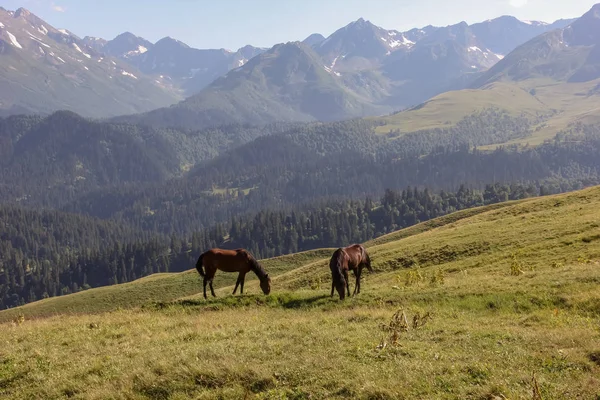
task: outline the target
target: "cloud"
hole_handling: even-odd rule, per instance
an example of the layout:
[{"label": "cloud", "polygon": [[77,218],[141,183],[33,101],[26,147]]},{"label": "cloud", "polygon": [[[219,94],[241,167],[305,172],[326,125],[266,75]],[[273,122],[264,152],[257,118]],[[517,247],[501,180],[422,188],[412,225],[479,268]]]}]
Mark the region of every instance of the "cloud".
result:
[{"label": "cloud", "polygon": [[63,13],[66,12],[66,8],[57,4],[53,3],[52,2],[51,6],[54,11]]},{"label": "cloud", "polygon": [[528,2],[528,0],[509,0],[509,3],[512,7],[519,8],[526,6]]}]

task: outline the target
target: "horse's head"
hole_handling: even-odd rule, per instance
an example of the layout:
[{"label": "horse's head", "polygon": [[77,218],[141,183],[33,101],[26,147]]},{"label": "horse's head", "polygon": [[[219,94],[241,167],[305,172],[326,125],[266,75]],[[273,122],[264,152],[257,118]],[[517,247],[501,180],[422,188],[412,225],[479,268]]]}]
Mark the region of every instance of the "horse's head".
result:
[{"label": "horse's head", "polygon": [[271,290],[271,280],[269,276],[269,274],[266,274],[263,279],[260,280],[260,286],[262,290],[265,295],[269,295]]}]

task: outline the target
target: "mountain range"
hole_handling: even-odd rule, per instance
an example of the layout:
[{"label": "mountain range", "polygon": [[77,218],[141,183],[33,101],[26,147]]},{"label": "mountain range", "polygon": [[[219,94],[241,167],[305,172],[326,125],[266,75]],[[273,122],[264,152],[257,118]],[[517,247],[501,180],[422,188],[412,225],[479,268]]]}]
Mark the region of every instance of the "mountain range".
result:
[{"label": "mountain range", "polygon": [[544,32],[550,32],[567,25],[574,20],[561,20],[551,24],[529,21],[520,21],[513,17],[503,17],[470,26],[463,22],[455,25],[441,28],[430,26],[405,32],[383,29],[362,18],[338,30],[327,38],[315,33],[303,41],[278,44],[211,83],[197,94],[176,105],[142,114],[118,117],[117,121],[143,124],[200,128],[234,122],[260,124],[278,120],[301,121],[325,121],[384,114],[417,104],[448,90],[465,88],[504,57],[504,53]]},{"label": "mountain range", "polygon": [[195,94],[217,78],[234,68],[242,66],[250,59],[267,49],[245,46],[234,52],[223,49],[195,49],[178,40],[168,37],[163,38],[154,44],[127,31],[110,41],[97,38],[85,37],[84,41],[98,50],[107,54],[118,58],[136,67],[145,74],[161,76],[173,82],[187,94]]},{"label": "mountain range", "polygon": [[86,45],[84,41],[69,31],[57,29],[24,9],[11,12],[0,8],[0,108],[5,113],[49,113],[63,108],[91,117],[101,117],[127,112],[136,113],[171,104],[182,98],[179,89],[166,82],[143,75],[133,66],[115,57],[108,57]]},{"label": "mountain range", "polygon": [[495,65],[475,82],[475,87],[480,87],[493,81],[501,80],[520,81],[535,78],[543,78],[573,83],[591,81],[600,77],[600,3],[580,18],[563,29],[556,29],[538,36],[519,47],[503,60]]},{"label": "mountain range", "polygon": [[266,123],[277,120],[333,120],[387,113],[416,104],[445,91],[467,87],[516,47],[541,34],[568,26],[573,20],[561,20],[551,24],[533,21],[522,21],[506,16],[472,25],[462,23],[445,27],[429,26],[404,32],[383,29],[361,18],[336,31],[328,37],[315,33],[302,41],[277,44],[269,49],[246,46],[236,51],[221,49],[195,49],[169,36],[154,43],[128,32],[109,40],[91,37],[80,38],[71,32],[56,29],[23,8],[13,12],[0,9],[0,114],[29,113],[47,113],[64,108],[92,118],[143,113],[138,115],[117,118],[124,121],[198,128],[234,122]]},{"label": "mountain range", "polygon": [[465,85],[466,90],[449,91],[429,99],[416,107],[383,118],[377,130],[381,133],[418,131],[423,129],[448,128],[472,113],[489,108],[504,110],[513,116],[526,116],[533,124],[533,135],[527,139],[527,143],[538,144],[577,124],[590,125],[600,122],[600,22],[600,3],[582,17],[562,28],[554,29],[539,35],[519,46],[487,70],[475,75],[473,79]]}]

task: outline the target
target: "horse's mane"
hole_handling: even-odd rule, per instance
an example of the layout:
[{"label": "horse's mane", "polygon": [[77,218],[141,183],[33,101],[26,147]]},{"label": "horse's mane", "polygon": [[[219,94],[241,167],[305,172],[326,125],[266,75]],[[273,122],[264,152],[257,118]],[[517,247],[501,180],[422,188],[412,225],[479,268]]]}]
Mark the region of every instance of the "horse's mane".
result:
[{"label": "horse's mane", "polygon": [[250,268],[258,277],[261,280],[263,280],[267,274],[265,270],[264,269],[253,256],[252,254],[248,253],[247,252]]}]

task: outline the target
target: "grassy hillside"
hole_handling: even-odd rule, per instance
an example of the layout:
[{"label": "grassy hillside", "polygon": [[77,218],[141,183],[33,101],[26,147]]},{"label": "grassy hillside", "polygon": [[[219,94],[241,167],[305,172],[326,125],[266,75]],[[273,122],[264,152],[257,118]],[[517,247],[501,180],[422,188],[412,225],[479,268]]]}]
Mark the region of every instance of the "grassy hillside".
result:
[{"label": "grassy hillside", "polygon": [[377,128],[377,132],[386,133],[393,129],[398,129],[402,132],[411,132],[429,129],[449,127],[453,126],[464,117],[475,112],[495,107],[504,109],[512,115],[519,115],[523,112],[533,115],[539,112],[546,111],[546,107],[527,92],[517,86],[505,83],[496,83],[483,90],[474,89],[446,92],[435,97],[421,105],[410,110],[392,115],[383,119],[387,124]]},{"label": "grassy hillside", "polygon": [[397,129],[402,133],[406,133],[439,128],[451,128],[464,118],[476,112],[494,107],[505,111],[510,115],[515,117],[523,115],[534,123],[531,136],[515,141],[515,143],[535,145],[552,138],[560,131],[568,128],[571,124],[579,122],[586,124],[596,123],[600,120],[598,112],[600,105],[597,90],[600,80],[578,83],[569,83],[559,82],[548,79],[531,79],[516,83],[506,82],[494,82],[480,89],[472,89],[446,92],[415,108],[380,119],[384,124],[377,128],[377,133],[384,134]]},{"label": "grassy hillside", "polygon": [[[112,398],[145,399],[222,398],[439,398],[443,399],[530,398],[595,398],[600,394],[599,279],[600,262],[599,186],[570,194],[526,200],[470,210],[406,229],[368,243],[376,273],[365,275],[361,296],[342,302],[329,298],[330,283],[326,260],[332,249],[264,261],[276,276],[271,296],[261,296],[255,282],[246,285],[249,293],[241,297],[230,297],[231,286],[218,289],[219,299],[206,301],[190,290],[151,300],[163,301],[156,306],[136,297],[142,286],[190,279],[191,271],[180,275],[156,276],[120,287],[130,303],[147,304],[144,308],[85,315],[70,315],[3,323],[0,332],[7,342],[0,353],[0,393],[11,398]],[[20,309],[0,313],[5,322],[17,313],[33,313],[45,303],[37,302]],[[94,290],[45,302],[68,301],[100,291]],[[178,296],[187,298],[168,302]]]},{"label": "grassy hillside", "polygon": [[[21,314],[28,320],[48,317],[54,315],[99,313],[142,306],[154,302],[166,302],[182,298],[192,298],[202,295],[202,280],[192,264],[190,270],[180,273],[165,273],[155,274],[127,283],[92,289],[69,295],[50,298],[0,312],[0,322],[10,322]],[[335,249],[318,249],[309,251],[262,260],[261,263],[272,276],[281,281],[291,282],[300,279],[307,287],[318,282],[306,278],[299,268],[310,268],[314,265],[325,265]],[[428,221],[378,238],[366,243],[368,247],[377,246],[412,236],[471,217],[481,213],[514,205],[519,202],[504,202],[489,206],[468,209]],[[226,295],[231,291],[237,275],[217,273],[214,284],[214,288],[224,288],[220,295]],[[257,279],[253,274],[248,274],[246,282]],[[251,283],[245,286],[245,291],[254,291]]]},{"label": "grassy hillside", "polygon": [[[156,302],[167,302],[195,294],[202,293],[202,280],[192,264],[191,270],[181,273],[161,273],[142,278],[132,282],[92,289],[69,295],[50,298],[36,302],[27,304],[21,307],[0,312],[0,323],[14,320],[17,316],[22,315],[27,319],[43,318],[55,315],[98,313],[138,307]],[[275,276],[328,256],[334,250],[326,249],[321,249],[312,251],[277,257],[260,262],[271,275]],[[217,273],[214,283],[215,288],[229,287],[235,283],[238,274]],[[245,291],[250,291],[250,287],[258,284],[253,282],[257,277],[250,273],[246,279]]]}]

